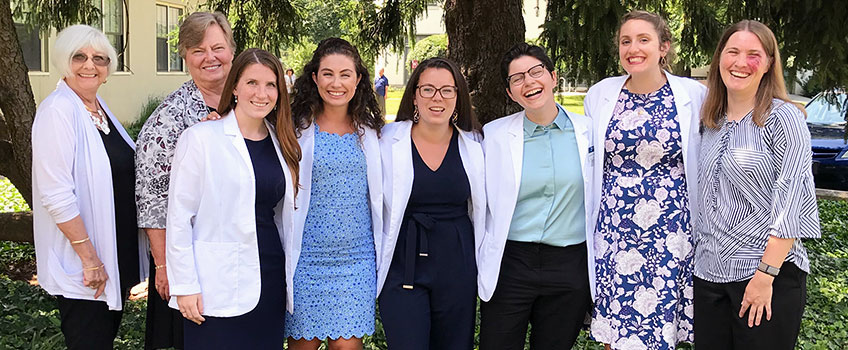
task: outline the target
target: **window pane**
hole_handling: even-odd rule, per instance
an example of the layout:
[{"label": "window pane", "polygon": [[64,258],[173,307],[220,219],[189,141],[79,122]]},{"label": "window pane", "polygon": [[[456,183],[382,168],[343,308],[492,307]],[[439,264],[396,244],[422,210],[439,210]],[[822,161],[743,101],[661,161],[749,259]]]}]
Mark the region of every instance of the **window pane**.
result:
[{"label": "window pane", "polygon": [[166,6],[157,5],[156,8],[157,12],[156,25],[156,34],[157,38],[167,37],[168,30],[167,11],[168,10]]},{"label": "window pane", "polygon": [[122,33],[122,20],[123,16],[122,5],[122,0],[103,0],[103,31],[107,33]]},{"label": "window pane", "polygon": [[156,48],[157,72],[167,72],[169,67],[168,66],[168,56],[169,56],[167,39],[156,37]]},{"label": "window pane", "polygon": [[26,65],[29,71],[42,71],[41,42],[39,37],[39,33],[37,29],[33,29],[32,31],[27,30],[26,26],[22,24],[15,24],[16,33],[21,47]]},{"label": "window pane", "polygon": [[[179,22],[184,11],[180,8],[168,8],[168,32],[175,33],[178,29]],[[182,59],[179,55],[177,46],[173,43],[169,44],[170,58],[170,71],[183,71],[183,63]]]}]

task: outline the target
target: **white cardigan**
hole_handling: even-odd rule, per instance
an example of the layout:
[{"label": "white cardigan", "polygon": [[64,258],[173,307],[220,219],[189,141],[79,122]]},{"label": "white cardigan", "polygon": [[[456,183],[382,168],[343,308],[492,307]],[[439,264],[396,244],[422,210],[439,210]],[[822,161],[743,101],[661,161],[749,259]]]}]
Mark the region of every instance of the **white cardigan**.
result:
[{"label": "white cardigan", "polygon": [[[707,91],[706,86],[692,79],[680,77],[664,72],[668,80],[674,98],[681,135],[684,164],[685,178],[688,190],[690,218],[697,217],[699,203],[698,196],[698,155],[700,146],[700,110]],[[619,95],[629,75],[607,78],[597,83],[590,88],[584,101],[584,110],[586,115],[592,119],[595,132],[594,145],[595,167],[592,179],[594,202],[592,220],[587,222],[587,226],[591,223],[593,230],[597,225],[603,179],[603,169],[605,153],[604,143],[606,139],[607,128],[611,119]],[[690,224],[694,224],[694,220],[690,220]]]},{"label": "white cardigan", "polygon": [[[230,317],[244,314],[254,309],[259,300],[261,289],[260,265],[256,232],[255,199],[255,177],[252,162],[246,144],[238,126],[235,115],[232,111],[219,120],[199,123],[189,128],[180,136],[173,160],[169,192],[166,244],[166,260],[171,295],[177,296],[201,293],[205,316]],[[293,226],[294,191],[291,173],[282,155],[273,127],[266,121],[286,182],[285,196],[274,208],[274,219],[288,261],[291,250],[290,238]],[[170,307],[178,308],[176,298],[171,298]]]},{"label": "white cardigan", "polygon": [[[79,215],[83,221],[90,240],[109,277],[104,292],[97,300],[106,302],[110,310],[121,310],[120,276],[118,268],[113,188],[110,162],[101,138],[82,101],[62,79],[57,87],[38,107],[32,130],[32,152],[33,227],[39,284],[51,295],[61,295],[67,298],[87,300],[94,300],[94,290],[83,285],[83,268],[82,263],[69,241],[59,229],[56,223],[64,223]],[[148,250],[147,237],[139,230],[139,275],[142,280],[148,275]],[[134,143],[102,99],[98,96],[98,101],[114,125],[112,132],[118,132],[131,148],[135,149]]]},{"label": "white cardigan", "polygon": [[[312,173],[314,154],[315,122],[302,131],[298,141],[301,147],[302,156],[299,173],[300,190],[296,200],[296,208],[294,216],[294,229],[291,240],[292,252],[290,258],[287,254],[286,264],[287,284],[287,295],[293,295],[293,278],[302,248],[302,238],[309,207],[311,195]],[[381,249],[382,224],[382,173],[379,142],[376,130],[364,127],[359,130],[362,136],[359,140],[366,160],[368,193],[376,255],[376,266],[380,266],[381,261],[379,253]],[[290,311],[294,308],[290,297],[288,306]]]},{"label": "white cardigan", "polygon": [[[496,289],[503,254],[520,186],[523,162],[524,138],[523,124],[525,112],[521,112],[495,120],[484,126],[483,148],[485,155],[486,188],[488,207],[486,234],[478,253],[478,292],[481,299],[486,302],[491,298]],[[593,239],[594,225],[590,224],[591,211],[593,207],[590,182],[593,169],[591,120],[584,116],[566,111],[567,116],[574,126],[574,131],[579,154],[584,186],[584,204],[586,212],[586,243],[588,257],[593,257]],[[594,271],[594,259],[589,258],[587,266],[591,290],[594,291],[595,276]]]},{"label": "white cardigan", "polygon": [[[377,253],[381,262],[378,266],[377,295],[379,295],[389,270],[408,201],[411,194],[414,177],[411,148],[411,131],[413,123],[409,120],[387,124],[383,129],[380,141],[383,172],[383,221],[382,251]],[[474,227],[475,251],[479,250],[485,233],[486,201],[483,153],[478,134],[457,129],[460,136],[458,140],[459,151],[471,188],[468,209]]]}]

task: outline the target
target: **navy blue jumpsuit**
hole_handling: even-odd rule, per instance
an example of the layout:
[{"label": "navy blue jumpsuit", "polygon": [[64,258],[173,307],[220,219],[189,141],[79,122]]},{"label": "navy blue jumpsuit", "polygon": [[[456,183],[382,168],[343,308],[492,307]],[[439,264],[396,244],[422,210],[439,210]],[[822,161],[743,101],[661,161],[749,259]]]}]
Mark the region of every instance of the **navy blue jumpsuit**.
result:
[{"label": "navy blue jumpsuit", "polygon": [[424,163],[413,142],[411,147],[414,176],[413,184],[385,285],[379,297],[379,307],[389,349],[416,350],[437,349],[441,350],[456,349],[468,350],[473,348],[476,300],[476,279],[475,244],[472,224],[468,214],[470,191],[470,184],[459,153],[458,132],[454,131],[447,152],[439,168],[433,171]]}]

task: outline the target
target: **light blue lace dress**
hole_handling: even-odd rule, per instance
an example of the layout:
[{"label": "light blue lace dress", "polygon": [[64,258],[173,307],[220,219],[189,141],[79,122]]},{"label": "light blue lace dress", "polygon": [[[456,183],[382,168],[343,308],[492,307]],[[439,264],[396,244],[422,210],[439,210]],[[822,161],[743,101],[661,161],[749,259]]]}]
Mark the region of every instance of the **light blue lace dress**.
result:
[{"label": "light blue lace dress", "polygon": [[294,314],[286,314],[285,335],[297,339],[330,339],[358,337],[373,334],[375,325],[376,272],[376,258],[368,196],[366,160],[356,134],[338,135],[320,131],[316,123],[310,202],[303,235],[302,249],[293,280]]}]

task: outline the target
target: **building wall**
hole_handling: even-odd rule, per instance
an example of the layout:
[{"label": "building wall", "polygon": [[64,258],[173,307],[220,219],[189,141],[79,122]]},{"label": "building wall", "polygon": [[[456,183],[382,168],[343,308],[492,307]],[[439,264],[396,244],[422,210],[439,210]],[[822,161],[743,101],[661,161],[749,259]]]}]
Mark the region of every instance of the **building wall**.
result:
[{"label": "building wall", "polygon": [[[121,122],[128,123],[137,118],[142,106],[151,95],[165,96],[190,78],[187,72],[157,72],[156,65],[156,5],[161,4],[184,8],[184,14],[197,10],[199,0],[171,0],[167,1],[147,0],[126,0],[127,7],[129,30],[127,38],[127,72],[118,71],[109,77],[107,83],[101,86],[98,92],[112,111]],[[30,72],[29,76],[36,101],[38,104],[53,91],[60,78],[54,67],[48,63],[48,72]],[[52,31],[47,39],[46,47],[48,48],[47,57],[50,56],[56,37],[56,31]]]}]

